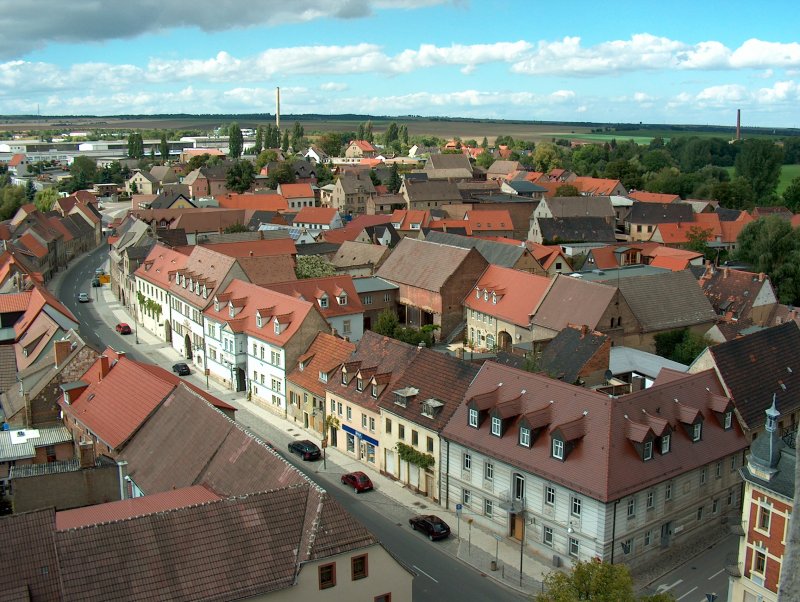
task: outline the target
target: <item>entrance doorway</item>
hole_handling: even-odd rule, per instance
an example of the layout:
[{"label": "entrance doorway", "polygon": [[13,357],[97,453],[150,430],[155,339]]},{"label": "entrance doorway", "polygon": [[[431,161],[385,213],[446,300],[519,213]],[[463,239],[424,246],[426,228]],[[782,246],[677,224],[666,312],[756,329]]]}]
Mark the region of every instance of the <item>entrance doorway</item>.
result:
[{"label": "entrance doorway", "polygon": [[672,532],[671,522],[667,522],[662,524],[661,529],[661,547],[666,547],[669,545]]},{"label": "entrance doorway", "polygon": [[524,518],[522,514],[517,513],[510,515],[510,536],[518,541],[522,540],[523,535],[524,523],[523,525]]},{"label": "entrance doorway", "polygon": [[185,354],[185,359],[192,360],[192,353],[191,340],[189,334],[186,334],[184,338]]}]

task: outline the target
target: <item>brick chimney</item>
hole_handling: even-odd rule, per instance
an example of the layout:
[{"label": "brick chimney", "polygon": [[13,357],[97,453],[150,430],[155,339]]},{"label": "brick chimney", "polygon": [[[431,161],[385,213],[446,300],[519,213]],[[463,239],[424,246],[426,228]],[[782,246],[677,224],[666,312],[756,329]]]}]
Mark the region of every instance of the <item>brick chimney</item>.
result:
[{"label": "brick chimney", "polygon": [[109,358],[105,355],[101,355],[99,358],[100,363],[99,368],[100,366],[100,373],[99,382],[109,373],[110,369]]},{"label": "brick chimney", "polygon": [[729,268],[727,267],[723,267],[723,279],[725,279],[728,277],[729,273]]},{"label": "brick chimney", "polygon": [[765,278],[765,274],[764,272],[760,272],[758,275],[758,281],[760,282],[764,282]]},{"label": "brick chimney", "polygon": [[54,343],[55,368],[59,368],[70,354],[72,346],[72,342],[68,340],[61,340]]},{"label": "brick chimney", "polygon": [[81,440],[79,444],[79,460],[81,469],[91,468],[95,466],[95,452],[93,443],[90,441]]}]

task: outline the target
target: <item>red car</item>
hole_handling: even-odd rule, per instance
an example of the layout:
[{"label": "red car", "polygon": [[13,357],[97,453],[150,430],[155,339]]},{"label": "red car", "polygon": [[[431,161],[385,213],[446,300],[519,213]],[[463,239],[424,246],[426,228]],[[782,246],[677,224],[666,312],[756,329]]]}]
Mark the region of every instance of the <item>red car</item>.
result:
[{"label": "red car", "polygon": [[130,326],[126,323],[120,323],[116,325],[116,331],[120,334],[124,335],[131,334],[132,331]]},{"label": "red car", "polygon": [[353,488],[356,494],[373,489],[373,485],[369,477],[364,472],[356,471],[356,472],[348,473],[341,475],[341,483],[345,485]]}]

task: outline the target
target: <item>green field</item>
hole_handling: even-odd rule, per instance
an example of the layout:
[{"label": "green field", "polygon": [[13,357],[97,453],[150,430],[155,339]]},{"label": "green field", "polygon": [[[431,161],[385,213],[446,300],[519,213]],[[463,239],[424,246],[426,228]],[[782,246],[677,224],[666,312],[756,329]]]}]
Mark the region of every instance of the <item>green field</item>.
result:
[{"label": "green field", "polygon": [[[788,165],[782,165],[781,172],[777,188],[777,193],[781,195],[794,178],[800,177],[800,164],[790,164]],[[725,167],[732,179],[735,175],[735,167]]]}]

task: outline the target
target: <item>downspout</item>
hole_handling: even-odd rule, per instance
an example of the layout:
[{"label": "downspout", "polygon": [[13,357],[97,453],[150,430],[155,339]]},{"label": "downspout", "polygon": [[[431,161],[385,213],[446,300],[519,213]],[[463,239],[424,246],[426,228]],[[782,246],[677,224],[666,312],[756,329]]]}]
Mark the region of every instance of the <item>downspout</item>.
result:
[{"label": "downspout", "polygon": [[[449,458],[450,444],[449,440],[445,440],[446,442],[446,448],[447,470],[445,478],[446,478],[445,487],[446,485],[445,494],[445,508],[449,510]],[[441,480],[441,472],[442,472],[440,467],[440,482]],[[441,483],[440,486],[441,489]]]},{"label": "downspout", "polygon": [[614,506],[612,524],[612,532],[611,551],[610,562],[613,566],[614,561],[615,539],[616,518],[617,514],[617,507],[619,503],[619,499],[614,501]]}]

